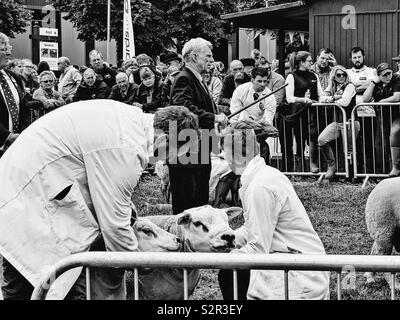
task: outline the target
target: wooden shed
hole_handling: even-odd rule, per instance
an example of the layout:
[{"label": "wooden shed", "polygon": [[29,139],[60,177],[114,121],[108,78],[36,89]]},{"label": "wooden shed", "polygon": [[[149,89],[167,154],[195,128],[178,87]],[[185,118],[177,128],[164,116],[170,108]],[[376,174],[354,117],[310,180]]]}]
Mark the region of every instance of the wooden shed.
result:
[{"label": "wooden shed", "polygon": [[[392,63],[394,68],[396,67],[391,58],[400,54],[400,46],[399,42],[400,32],[400,0],[355,0],[351,1],[343,0],[310,0],[308,1],[296,1],[273,6],[239,12],[223,15],[222,18],[231,21],[237,27],[274,29],[279,30],[280,37],[278,55],[280,61],[284,60],[284,37],[285,31],[309,31],[310,43],[310,51],[315,57],[320,48],[327,47],[333,50],[339,64],[350,67],[349,53],[352,47],[359,46],[366,51],[366,65],[375,66],[382,62]],[[279,70],[283,74],[283,64]]]}]

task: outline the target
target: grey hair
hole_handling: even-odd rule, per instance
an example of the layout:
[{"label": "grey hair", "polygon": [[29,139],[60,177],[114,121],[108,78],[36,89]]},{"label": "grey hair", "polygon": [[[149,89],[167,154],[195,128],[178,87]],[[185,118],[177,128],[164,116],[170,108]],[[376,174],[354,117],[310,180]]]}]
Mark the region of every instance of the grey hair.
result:
[{"label": "grey hair", "polygon": [[47,70],[43,71],[42,71],[39,76],[39,82],[41,82],[42,78],[45,76],[51,76],[53,81],[57,78],[56,77],[54,73],[54,72]]},{"label": "grey hair", "polygon": [[230,69],[232,69],[232,65],[235,64],[241,64],[243,67],[243,63],[239,60],[232,60],[230,64]]},{"label": "grey hair", "polygon": [[58,60],[62,62],[63,63],[67,64],[68,66],[71,65],[70,59],[67,57],[63,56],[58,59]]},{"label": "grey hair", "polygon": [[102,60],[103,58],[102,54],[98,49],[94,49],[90,51],[89,54],[89,58],[95,54],[99,54]]},{"label": "grey hair", "polygon": [[191,61],[190,56],[191,53],[200,51],[201,50],[206,46],[210,48],[212,51],[213,46],[212,46],[211,42],[208,41],[202,38],[198,37],[199,38],[193,38],[186,42],[182,50],[182,55],[184,59],[187,63]]},{"label": "grey hair", "polygon": [[4,43],[8,43],[9,41],[9,37],[5,34],[1,32],[0,33],[0,44]]},{"label": "grey hair", "polygon": [[88,75],[90,73],[91,73],[96,76],[96,72],[91,68],[86,69],[83,73],[83,76]]}]

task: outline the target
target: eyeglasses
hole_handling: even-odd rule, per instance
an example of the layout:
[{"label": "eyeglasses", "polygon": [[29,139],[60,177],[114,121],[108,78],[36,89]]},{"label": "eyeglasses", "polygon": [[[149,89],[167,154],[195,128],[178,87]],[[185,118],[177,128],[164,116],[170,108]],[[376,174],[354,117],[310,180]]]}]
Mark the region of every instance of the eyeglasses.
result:
[{"label": "eyeglasses", "polygon": [[346,76],[346,74],[344,73],[338,73],[337,72],[336,77],[341,78],[347,77]]},{"label": "eyeglasses", "polygon": [[43,83],[53,83],[53,80],[42,80],[44,81],[40,81]]}]

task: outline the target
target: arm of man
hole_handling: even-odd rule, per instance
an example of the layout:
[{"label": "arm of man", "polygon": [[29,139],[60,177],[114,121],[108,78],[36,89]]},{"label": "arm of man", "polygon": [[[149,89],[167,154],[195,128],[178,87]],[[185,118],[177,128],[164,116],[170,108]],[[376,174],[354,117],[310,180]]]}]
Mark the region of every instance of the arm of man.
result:
[{"label": "arm of man", "polygon": [[[237,87],[233,93],[230,106],[230,110],[231,114],[232,114],[238,111],[244,107],[244,104],[242,100],[241,99],[241,94],[242,96],[241,89],[243,88]],[[240,113],[230,119],[230,122],[235,122],[239,120]]]},{"label": "arm of man", "polygon": [[335,102],[337,104],[342,107],[347,107],[350,105],[351,101],[356,94],[356,90],[354,85],[352,84],[350,84],[346,86],[346,87],[341,98]]},{"label": "arm of man", "polygon": [[108,99],[117,100],[116,97],[119,89],[118,88],[115,84],[111,89],[110,96],[109,94]]},{"label": "arm of man", "polygon": [[[285,85],[285,79],[281,76],[279,74],[279,77],[277,77],[275,83],[273,84],[272,91],[273,91]],[[280,90],[274,94],[275,96],[277,105],[280,105],[285,98],[285,90],[283,89],[281,90]]]},{"label": "arm of man", "polygon": [[265,103],[264,120],[270,124],[273,125],[273,121],[275,116],[277,106],[276,99],[274,95],[270,96],[271,97],[266,98]]},{"label": "arm of man", "polygon": [[110,149],[95,151],[84,156],[90,194],[107,251],[137,251],[137,240],[131,226],[131,215],[132,211],[130,203],[134,188],[139,180],[143,168],[143,164],[138,156],[138,152],[136,148],[126,148],[122,149]]},{"label": "arm of man", "polygon": [[223,81],[220,95],[219,104],[230,106],[231,99],[231,95],[228,93],[233,89],[230,89],[229,78],[230,77],[226,76]]},{"label": "arm of man", "polygon": [[172,105],[179,105],[187,107],[189,110],[198,116],[199,120],[200,127],[209,129],[214,128],[215,117],[215,113],[208,112],[196,105],[192,103],[194,93],[192,84],[187,77],[182,76],[177,78],[173,86],[171,98]]}]

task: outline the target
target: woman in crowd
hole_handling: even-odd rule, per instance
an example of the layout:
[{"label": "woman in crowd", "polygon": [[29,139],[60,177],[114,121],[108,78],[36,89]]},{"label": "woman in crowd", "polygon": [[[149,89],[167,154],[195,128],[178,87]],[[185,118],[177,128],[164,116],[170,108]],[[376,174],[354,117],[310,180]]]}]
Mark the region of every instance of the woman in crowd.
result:
[{"label": "woman in crowd", "polygon": [[8,69],[15,73],[19,75],[22,75],[23,68],[23,64],[21,59],[12,59],[14,60],[10,60],[7,65],[7,69]]},{"label": "woman in crowd", "polygon": [[133,105],[141,108],[145,112],[153,113],[159,108],[163,106],[161,94],[162,90],[162,82],[160,77],[156,76],[152,69],[148,66],[140,68],[140,73],[141,83],[139,86],[133,99]]},{"label": "woman in crowd", "polygon": [[132,58],[123,62],[122,67],[122,68],[128,76],[129,80],[129,83],[135,83],[138,85],[139,85],[141,81],[140,79],[139,70],[139,66],[137,61],[136,58]]},{"label": "woman in crowd", "polygon": [[[300,51],[291,55],[290,60],[291,68],[292,72],[287,76],[286,83],[286,94],[287,104],[283,104],[279,111],[281,117],[278,125],[278,129],[280,133],[280,141],[283,159],[283,171],[293,171],[293,163],[301,160],[301,171],[305,171],[304,164],[304,157],[305,143],[308,142],[310,154],[310,168],[312,173],[319,173],[317,138],[318,132],[316,114],[316,109],[311,107],[312,103],[318,102],[323,93],[320,82],[317,75],[310,70],[312,65],[312,58],[311,53],[304,51]],[[296,150],[297,157],[293,158],[293,147],[292,128],[295,136],[297,151]]]},{"label": "woman in crowd", "polygon": [[222,82],[218,77],[214,76],[212,71],[210,71],[202,74],[203,82],[207,85],[209,92],[211,95],[215,103],[218,104],[222,87]]},{"label": "woman in crowd", "polygon": [[43,107],[48,110],[52,110],[57,108],[66,104],[62,97],[60,93],[54,89],[54,86],[56,78],[52,71],[45,70],[39,75],[39,79],[40,87],[36,90],[33,95],[33,99],[39,100],[43,103]]},{"label": "woman in crowd", "polygon": [[[328,86],[325,91],[325,95],[321,99],[322,102],[329,103],[335,103],[345,109],[347,119],[351,119],[351,113],[356,104],[356,87],[351,81],[346,70],[343,66],[339,65],[333,68],[329,79]],[[334,155],[331,147],[329,143],[337,139],[341,133],[342,136],[347,135],[348,148],[352,143],[350,127],[346,133],[346,129],[343,125],[343,117],[340,111],[336,113],[334,121],[327,126],[318,137],[318,144],[321,149],[322,153],[327,164],[327,171],[325,177],[328,180],[334,177],[337,167]],[[356,138],[360,130],[360,123],[356,120],[354,124]]]}]

